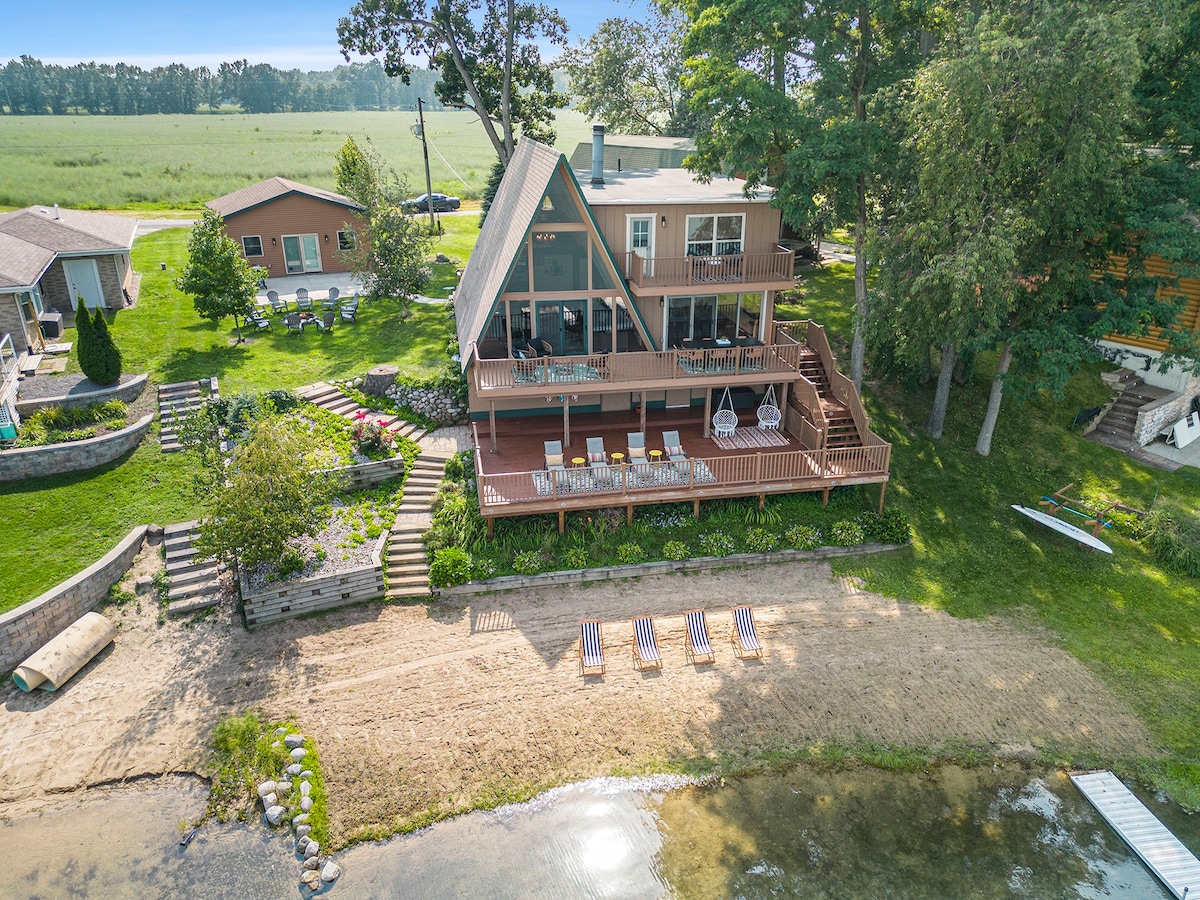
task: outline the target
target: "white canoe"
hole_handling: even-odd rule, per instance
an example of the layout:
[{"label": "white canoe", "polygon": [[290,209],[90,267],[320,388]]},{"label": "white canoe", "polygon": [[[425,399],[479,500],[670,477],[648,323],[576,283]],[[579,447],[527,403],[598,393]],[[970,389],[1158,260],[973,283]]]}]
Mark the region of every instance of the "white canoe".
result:
[{"label": "white canoe", "polygon": [[1101,540],[1085,531],[1071,524],[1058,519],[1042,511],[1014,504],[1012,509],[1046,526],[1091,548],[1110,554],[1114,551]]}]

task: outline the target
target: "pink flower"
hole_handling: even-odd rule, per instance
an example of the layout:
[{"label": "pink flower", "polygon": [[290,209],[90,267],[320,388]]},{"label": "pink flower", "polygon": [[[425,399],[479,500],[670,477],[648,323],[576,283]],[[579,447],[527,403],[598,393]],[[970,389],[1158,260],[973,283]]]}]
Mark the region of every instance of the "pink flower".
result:
[{"label": "pink flower", "polygon": [[365,410],[360,409],[356,412],[355,417],[356,419],[361,420],[366,418],[367,414]]}]

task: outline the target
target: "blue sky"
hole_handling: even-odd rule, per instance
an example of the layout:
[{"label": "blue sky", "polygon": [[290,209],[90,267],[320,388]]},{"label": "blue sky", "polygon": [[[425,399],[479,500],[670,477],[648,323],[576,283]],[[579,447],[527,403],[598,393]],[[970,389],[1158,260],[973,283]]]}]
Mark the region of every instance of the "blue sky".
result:
[{"label": "blue sky", "polygon": [[[179,3],[166,0],[119,0],[115,4],[90,0],[56,0],[52,25],[47,19],[47,8],[36,2],[5,2],[4,25],[0,32],[0,64],[26,53],[47,63],[124,62],[148,68],[173,62],[214,67],[221,62],[245,58],[252,63],[265,62],[284,69],[326,70],[344,62],[337,48],[336,23],[348,13],[355,0],[295,0],[281,5],[232,0],[208,0]],[[572,43],[591,34],[600,20],[615,16],[638,17],[645,8],[645,0],[570,0],[556,4],[570,26]]]}]

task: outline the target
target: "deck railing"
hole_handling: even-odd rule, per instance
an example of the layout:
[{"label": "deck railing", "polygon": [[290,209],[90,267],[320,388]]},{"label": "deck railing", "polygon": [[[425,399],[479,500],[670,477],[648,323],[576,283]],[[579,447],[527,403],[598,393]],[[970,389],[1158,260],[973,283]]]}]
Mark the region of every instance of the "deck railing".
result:
[{"label": "deck railing", "polygon": [[792,282],[794,275],[794,252],[778,247],[774,252],[747,254],[707,256],[659,257],[647,260],[633,253],[623,254],[622,264],[631,284],[641,287],[679,287],[745,283]]},{"label": "deck railing", "polygon": [[860,397],[851,380],[837,369],[837,363],[823,328],[811,322],[808,332],[808,345],[820,355],[830,383],[830,392],[852,415],[860,436],[864,443],[869,443],[867,439],[870,434],[870,420],[862,405]]},{"label": "deck railing", "polygon": [[711,349],[622,352],[576,356],[555,356],[532,359],[476,359],[473,367],[477,390],[482,391],[569,386],[573,388],[652,381],[673,382],[708,376],[765,375],[793,377],[798,371],[802,347],[794,343],[781,345],[734,346]]},{"label": "deck railing", "polygon": [[18,361],[12,340],[11,334],[7,333],[0,339],[0,402],[15,394],[15,388],[19,379],[19,372]]},{"label": "deck railing", "polygon": [[587,467],[561,470],[484,474],[480,462],[481,454],[476,454],[476,475],[482,511],[506,509],[506,514],[516,515],[515,507],[527,507],[530,513],[565,508],[589,508],[633,502],[652,502],[655,497],[676,500],[705,496],[754,496],[774,490],[817,490],[838,485],[887,481],[891,446],[885,443],[869,446],[770,453],[735,454],[691,459],[685,461],[624,464],[599,469]]}]

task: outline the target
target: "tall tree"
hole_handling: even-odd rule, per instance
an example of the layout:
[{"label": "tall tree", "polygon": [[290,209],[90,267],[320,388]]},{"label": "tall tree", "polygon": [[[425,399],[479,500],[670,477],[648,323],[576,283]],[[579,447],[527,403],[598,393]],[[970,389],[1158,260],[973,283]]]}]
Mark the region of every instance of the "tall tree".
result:
[{"label": "tall tree", "polygon": [[632,134],[681,134],[689,117],[679,82],[683,72],[683,16],[677,8],[669,8],[664,11],[654,8],[647,23],[619,17],[602,21],[592,36],[566,52],[559,60],[570,76],[570,90],[582,112],[595,120],[607,123],[612,130]]},{"label": "tall tree", "polygon": [[360,147],[352,136],[347,136],[342,146],[335,154],[334,173],[338,192],[368,207],[381,199],[382,187],[379,181],[382,165],[378,152],[368,137],[365,147]]},{"label": "tall tree", "polygon": [[506,166],[514,150],[518,131],[553,142],[553,111],[566,105],[566,97],[554,90],[552,67],[542,61],[538,41],[564,47],[568,24],[553,8],[514,0],[360,0],[338,24],[338,36],[343,55],[348,61],[352,50],[364,55],[384,54],[385,71],[409,84],[415,58],[426,56],[441,75],[434,92],[444,104],[476,113],[499,158]]},{"label": "tall tree", "polygon": [[245,317],[253,310],[253,299],[257,291],[260,275],[246,260],[237,243],[225,234],[221,215],[207,208],[202,217],[194,226],[188,242],[189,259],[176,283],[179,290],[192,295],[195,309],[201,317],[215,322],[230,315],[234,316],[238,344],[243,341],[238,316]]},{"label": "tall tree", "polygon": [[869,318],[864,247],[871,211],[871,195],[888,149],[880,129],[868,117],[869,104],[877,91],[912,73],[929,47],[939,5],[932,0],[820,0],[793,4],[782,0],[676,0],[688,15],[684,87],[692,92],[691,106],[714,116],[711,127],[697,137],[698,149],[687,164],[702,176],[717,172],[746,177],[749,188],[769,183],[778,189],[775,200],[789,224],[800,229],[813,219],[824,199],[839,220],[855,222],[855,276],[856,322],[851,355],[851,375],[856,385],[862,384],[866,326]]}]

